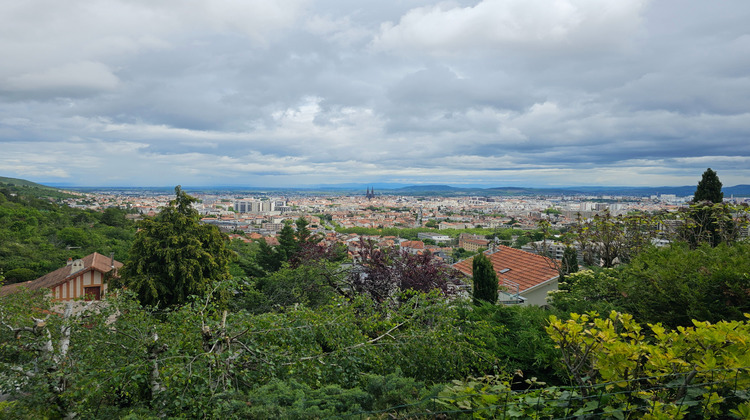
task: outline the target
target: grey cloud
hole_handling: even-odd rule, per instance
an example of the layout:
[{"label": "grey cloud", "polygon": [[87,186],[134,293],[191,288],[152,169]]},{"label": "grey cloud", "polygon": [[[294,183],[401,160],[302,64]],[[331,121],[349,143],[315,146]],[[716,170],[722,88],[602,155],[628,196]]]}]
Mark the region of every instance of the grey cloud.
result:
[{"label": "grey cloud", "polygon": [[[749,174],[742,166],[750,156],[750,6],[740,1],[724,1],[723,7],[692,1],[562,0],[549,7],[549,1],[347,2],[341,0],[271,2],[196,1],[10,2],[0,5],[0,54],[9,58],[0,69],[0,170],[42,181],[65,177],[75,182],[91,182],[100,167],[112,168],[103,183],[222,183],[222,180],[270,185],[378,180],[486,184],[507,181],[521,184],[616,182],[635,172],[633,183],[679,182],[689,176],[687,168],[710,165],[724,174],[721,179],[741,179]],[[48,150],[57,157],[45,163],[31,157],[28,145]],[[43,166],[60,168],[46,179],[39,178]],[[91,156],[96,165],[85,167],[73,162]]]}]

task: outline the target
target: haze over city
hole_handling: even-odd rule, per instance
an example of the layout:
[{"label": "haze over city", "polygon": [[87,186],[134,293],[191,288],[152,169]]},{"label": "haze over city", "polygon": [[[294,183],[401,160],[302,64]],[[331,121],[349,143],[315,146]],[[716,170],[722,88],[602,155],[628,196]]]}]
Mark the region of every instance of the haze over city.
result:
[{"label": "haze over city", "polygon": [[228,185],[286,187],[349,183],[441,184],[460,186],[693,185],[708,166],[717,171],[725,186],[750,183],[750,3],[743,1],[556,0],[410,1],[253,1],[209,0],[144,2],[118,0],[57,2],[42,0],[0,4],[0,175],[47,183],[88,186]]}]

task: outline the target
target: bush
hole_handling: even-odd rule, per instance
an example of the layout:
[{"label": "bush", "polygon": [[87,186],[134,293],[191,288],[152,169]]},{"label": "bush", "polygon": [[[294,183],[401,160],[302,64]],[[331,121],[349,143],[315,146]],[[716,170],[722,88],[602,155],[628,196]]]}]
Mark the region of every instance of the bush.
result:
[{"label": "bush", "polygon": [[17,268],[8,271],[5,275],[6,283],[7,284],[17,283],[24,282],[36,279],[37,277],[36,273],[32,270],[27,268]]}]

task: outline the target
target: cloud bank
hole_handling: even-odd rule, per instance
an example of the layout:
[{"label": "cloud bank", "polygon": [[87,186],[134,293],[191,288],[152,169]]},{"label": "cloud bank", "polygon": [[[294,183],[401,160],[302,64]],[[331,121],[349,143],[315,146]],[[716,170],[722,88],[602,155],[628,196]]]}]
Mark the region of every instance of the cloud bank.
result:
[{"label": "cloud bank", "polygon": [[750,3],[734,0],[711,5],[697,1],[599,0],[365,1],[313,0],[265,1],[201,0],[156,2],[111,0],[97,2],[35,0],[0,3],[0,174],[43,182],[65,182],[77,185],[211,185],[292,186],[352,182],[444,183],[456,185],[693,185],[707,166],[716,169],[725,185],[750,183]]}]

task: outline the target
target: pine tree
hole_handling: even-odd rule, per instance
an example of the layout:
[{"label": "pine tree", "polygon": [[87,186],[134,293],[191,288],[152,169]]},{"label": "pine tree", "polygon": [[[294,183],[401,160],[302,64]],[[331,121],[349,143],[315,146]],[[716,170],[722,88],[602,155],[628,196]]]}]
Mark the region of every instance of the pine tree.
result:
[{"label": "pine tree", "polygon": [[472,265],[472,270],[474,283],[473,294],[474,301],[477,305],[482,301],[495,304],[497,300],[498,290],[498,279],[491,262],[485,254],[481,253],[474,257]]},{"label": "pine tree", "polygon": [[276,250],[283,261],[288,261],[299,249],[299,244],[295,236],[295,232],[291,222],[287,220],[279,233],[277,237],[279,244]]},{"label": "pine tree", "polygon": [[716,203],[721,203],[723,200],[722,185],[716,172],[709,168],[703,173],[701,181],[698,184],[693,200],[694,202],[709,201]]}]

